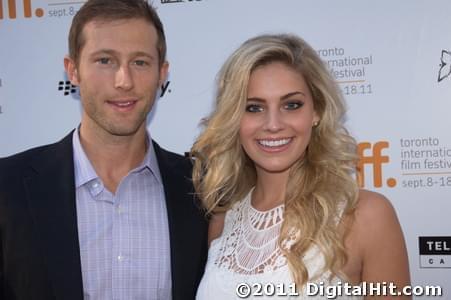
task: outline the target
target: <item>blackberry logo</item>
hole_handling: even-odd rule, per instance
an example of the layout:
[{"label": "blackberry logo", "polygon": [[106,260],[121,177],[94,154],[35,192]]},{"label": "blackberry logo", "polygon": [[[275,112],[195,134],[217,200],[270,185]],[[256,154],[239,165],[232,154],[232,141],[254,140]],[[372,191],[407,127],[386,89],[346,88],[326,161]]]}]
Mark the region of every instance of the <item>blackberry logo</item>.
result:
[{"label": "blackberry logo", "polygon": [[171,89],[168,88],[170,83],[170,81],[166,81],[168,82],[163,83],[161,86],[160,98],[162,98],[166,93],[167,92],[171,93]]},{"label": "blackberry logo", "polygon": [[73,85],[70,81],[59,81],[58,86],[58,90],[60,91],[64,91],[64,96],[66,96],[70,94],[76,93],[77,91],[77,86]]},{"label": "blackberry logo", "polygon": [[[59,81],[58,84],[58,91],[63,91],[65,96],[76,93],[78,91],[78,87],[74,85],[69,81]],[[168,91],[170,94],[171,90],[169,87],[170,81],[167,81],[167,82],[161,85],[161,88],[160,97],[163,97]],[[1,86],[1,78],[0,80],[0,88]]]}]

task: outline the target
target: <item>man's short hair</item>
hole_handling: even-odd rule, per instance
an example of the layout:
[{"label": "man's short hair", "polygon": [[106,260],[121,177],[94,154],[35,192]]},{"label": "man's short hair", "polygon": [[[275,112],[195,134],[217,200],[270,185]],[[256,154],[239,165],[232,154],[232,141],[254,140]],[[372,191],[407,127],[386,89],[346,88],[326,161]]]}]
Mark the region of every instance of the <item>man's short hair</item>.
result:
[{"label": "man's short hair", "polygon": [[93,21],[110,21],[140,18],[147,21],[155,27],[157,34],[157,49],[159,57],[159,65],[162,65],[166,58],[166,42],[163,25],[154,7],[153,7],[144,0],[88,0],[80,9],[73,18],[69,34],[69,56],[78,66],[81,51],[85,42],[83,35],[83,29],[88,22]]}]

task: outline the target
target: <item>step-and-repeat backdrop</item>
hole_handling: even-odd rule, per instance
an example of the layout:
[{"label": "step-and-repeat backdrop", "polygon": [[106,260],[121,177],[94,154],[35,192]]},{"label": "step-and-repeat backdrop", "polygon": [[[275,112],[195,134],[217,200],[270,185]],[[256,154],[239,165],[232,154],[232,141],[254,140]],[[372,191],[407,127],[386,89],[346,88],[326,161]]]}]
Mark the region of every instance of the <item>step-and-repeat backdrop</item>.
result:
[{"label": "step-and-repeat backdrop", "polygon": [[[160,98],[149,119],[151,135],[163,146],[179,153],[187,152],[200,129],[199,122],[211,110],[214,94],[215,75],[227,56],[245,40],[257,34],[288,32],[298,34],[310,43],[330,67],[349,105],[348,126],[359,142],[364,187],[385,194],[394,204],[405,234],[409,254],[412,282],[416,285],[442,285],[446,299],[451,299],[451,33],[451,0],[375,0],[369,1],[245,0],[162,0],[153,2],[164,22],[168,41],[168,57],[171,65],[169,80],[162,86]],[[79,124],[81,109],[77,90],[67,82],[63,66],[63,58],[67,53],[67,35],[71,19],[83,2],[59,0],[0,0],[0,158],[31,147],[56,141]]]}]

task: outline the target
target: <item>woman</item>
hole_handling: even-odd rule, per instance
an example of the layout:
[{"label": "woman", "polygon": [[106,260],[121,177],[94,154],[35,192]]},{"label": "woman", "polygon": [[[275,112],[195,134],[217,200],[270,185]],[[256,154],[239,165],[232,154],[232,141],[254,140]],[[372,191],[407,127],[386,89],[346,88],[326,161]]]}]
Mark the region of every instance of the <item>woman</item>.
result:
[{"label": "woman", "polygon": [[206,128],[193,146],[192,153],[195,158],[193,178],[196,189],[208,213],[212,216],[209,231],[210,250],[206,270],[198,291],[197,299],[233,299],[243,296],[240,283],[250,283],[248,296],[271,295],[287,299],[286,294],[294,296],[292,282],[296,283],[301,298],[313,293],[315,288],[351,284],[392,282],[399,288],[409,284],[408,260],[402,232],[393,208],[385,197],[379,194],[358,189],[355,178],[356,160],[356,143],[343,126],[344,104],[340,91],[327,69],[314,50],[304,40],[292,35],[263,35],[248,40],[230,56],[219,73],[216,108],[206,122]]}]

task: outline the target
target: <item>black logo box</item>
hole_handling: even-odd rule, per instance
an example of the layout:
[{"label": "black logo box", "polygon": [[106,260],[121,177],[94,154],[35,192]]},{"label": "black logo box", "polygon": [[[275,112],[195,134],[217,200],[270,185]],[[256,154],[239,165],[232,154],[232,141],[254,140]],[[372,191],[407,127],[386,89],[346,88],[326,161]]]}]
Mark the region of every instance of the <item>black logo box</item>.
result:
[{"label": "black logo box", "polygon": [[420,255],[451,255],[451,236],[437,236],[433,237],[432,236],[428,237],[419,237],[419,245]]}]

